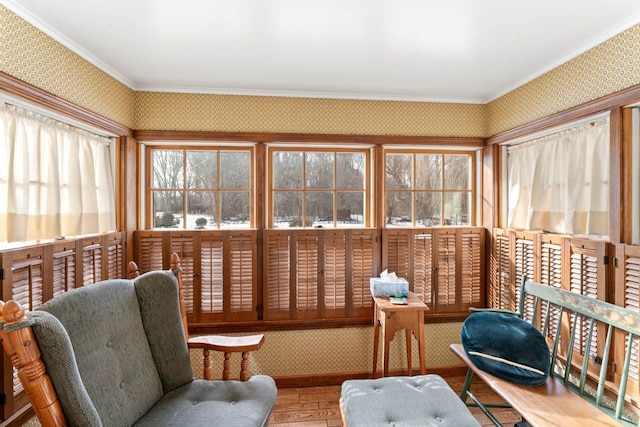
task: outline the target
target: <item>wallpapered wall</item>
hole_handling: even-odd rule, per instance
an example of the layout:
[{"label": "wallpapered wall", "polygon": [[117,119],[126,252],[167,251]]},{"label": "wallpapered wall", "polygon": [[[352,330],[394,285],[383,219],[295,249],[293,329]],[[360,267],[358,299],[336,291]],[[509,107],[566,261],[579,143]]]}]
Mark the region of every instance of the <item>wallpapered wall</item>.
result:
[{"label": "wallpapered wall", "polygon": [[481,137],[492,135],[640,83],[640,25],[626,31],[591,50],[486,105],[462,104],[244,96],[200,94],[138,92],[133,91],[41,32],[0,5],[1,71],[34,85],[62,98],[131,128],[149,130],[195,130],[364,134]]}]

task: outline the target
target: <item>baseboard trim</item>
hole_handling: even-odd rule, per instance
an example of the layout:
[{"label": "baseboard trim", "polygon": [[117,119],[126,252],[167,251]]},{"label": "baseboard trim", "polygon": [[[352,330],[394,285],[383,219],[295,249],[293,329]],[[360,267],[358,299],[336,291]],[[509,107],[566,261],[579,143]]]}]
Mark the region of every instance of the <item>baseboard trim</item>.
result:
[{"label": "baseboard trim", "polygon": [[[340,385],[346,380],[357,379],[370,379],[374,377],[370,371],[357,371],[355,372],[327,373],[290,376],[274,377],[277,387],[282,388],[308,387],[317,386]],[[431,366],[427,367],[427,373],[432,374],[437,374],[444,377],[459,376],[465,375],[468,368],[464,365],[445,365],[443,366]],[[407,369],[397,369],[389,371],[389,376],[403,376],[407,375]],[[378,370],[376,377],[382,377],[382,372]],[[417,375],[417,368],[411,371],[413,375]]]}]

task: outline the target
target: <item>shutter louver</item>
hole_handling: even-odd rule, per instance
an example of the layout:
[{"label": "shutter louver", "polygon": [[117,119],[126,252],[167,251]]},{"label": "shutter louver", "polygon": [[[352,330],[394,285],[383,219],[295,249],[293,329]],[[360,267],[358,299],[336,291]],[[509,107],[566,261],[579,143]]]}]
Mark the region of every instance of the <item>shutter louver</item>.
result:
[{"label": "shutter louver", "polygon": [[415,294],[431,308],[433,304],[432,284],[433,280],[433,239],[431,234],[421,233],[413,235],[413,273],[412,282]]},{"label": "shutter louver", "polygon": [[136,237],[137,249],[136,254],[138,258],[137,261],[141,274],[146,272],[159,270],[163,270],[163,237],[161,233],[153,232],[137,232]]},{"label": "shutter louver", "polygon": [[327,233],[324,237],[324,304],[326,310],[344,310],[346,306],[346,258],[347,260],[345,235],[336,233]]},{"label": "shutter louver", "polygon": [[[625,271],[624,290],[624,307],[636,312],[640,312],[640,258],[636,257],[626,257],[624,267]],[[638,337],[634,337],[632,344],[632,349],[629,376],[636,381],[640,380],[638,353]]]},{"label": "shutter louver", "polygon": [[375,276],[374,252],[375,250],[375,236],[372,231],[355,234],[357,233],[352,234],[351,240],[352,280],[351,286],[352,292],[351,302],[353,310],[372,308],[372,300],[370,290],[370,278]]},{"label": "shutter louver", "polygon": [[[202,240],[201,247],[201,272],[200,309],[202,313],[209,314],[222,314],[224,309],[223,298],[223,286],[224,282],[223,271],[224,246],[222,241],[214,238],[208,238]],[[194,301],[194,296],[192,291],[188,298],[185,294],[188,313],[190,310],[189,306],[190,304],[193,311]]]},{"label": "shutter louver", "polygon": [[509,309],[510,305],[510,240],[508,231],[500,229],[494,229],[494,244],[492,250],[490,261],[490,278],[491,282],[489,286],[488,295],[489,300],[488,303],[489,307],[500,309]]},{"label": "shutter louver", "polygon": [[254,262],[253,255],[254,251],[253,244],[254,240],[252,236],[235,236],[230,239],[231,263],[230,283],[231,293],[231,312],[248,312],[253,314],[254,310],[254,277],[253,270]]},{"label": "shutter louver", "polygon": [[121,278],[123,274],[123,248],[122,244],[120,240],[116,241],[108,242],[107,251],[108,257],[107,262],[108,268],[107,275],[106,279],[112,279]]},{"label": "shutter louver", "polygon": [[89,285],[98,282],[102,280],[102,259],[101,244],[90,244],[90,245],[83,247],[83,286]]},{"label": "shutter louver", "polygon": [[187,313],[192,313],[195,302],[194,277],[195,268],[194,267],[194,242],[193,235],[172,234],[171,237],[170,249],[166,257],[175,252],[179,255],[182,269],[182,288],[183,296]]},{"label": "shutter louver", "polygon": [[[598,297],[597,286],[597,269],[598,265],[596,256],[581,253],[571,253],[570,290],[579,294],[596,298]],[[589,328],[588,322],[583,322],[582,316],[578,317],[576,325],[578,332],[575,336],[574,345],[583,356],[586,353],[597,354],[597,327],[594,331],[591,343],[591,347],[588,351],[585,347]]]},{"label": "shutter louver", "polygon": [[[291,238],[289,234],[276,232],[268,232],[266,235],[266,244],[267,258],[266,267],[267,271],[266,275],[267,279],[266,285],[267,289],[267,309],[265,312],[265,318],[270,319],[286,319],[290,318],[290,300],[291,296],[290,281],[290,269],[291,257],[290,244]],[[279,317],[276,313],[280,313]]]},{"label": "shutter louver", "polygon": [[455,307],[456,303],[456,235],[442,232],[438,232],[437,237],[437,289],[436,304],[440,310],[445,307]]},{"label": "shutter louver", "polygon": [[[515,306],[510,308],[515,311],[520,302],[521,294],[521,287],[522,279],[525,275],[528,280],[534,280],[534,265],[535,255],[534,250],[535,248],[533,239],[518,237],[515,238],[515,285],[516,289],[515,293],[516,297]],[[526,302],[523,315],[526,320],[530,321],[533,319],[534,299],[528,297]]]},{"label": "shutter louver", "polygon": [[481,285],[482,287],[481,269],[482,261],[481,257],[482,249],[481,236],[477,233],[464,232],[461,237],[461,246],[460,250],[461,258],[461,292],[460,292],[462,307],[471,307],[480,305],[481,301]]},{"label": "shutter louver", "polygon": [[296,259],[297,257],[296,284],[297,308],[299,312],[315,315],[315,312],[318,308],[318,238],[316,234],[301,234],[296,236]]},{"label": "shutter louver", "polygon": [[386,267],[389,272],[395,272],[398,277],[408,277],[408,273],[410,260],[409,254],[410,242],[410,230],[384,230],[385,245],[386,249],[385,253],[386,257]]},{"label": "shutter louver", "polygon": [[[542,242],[541,247],[541,276],[540,283],[557,288],[561,288],[562,280],[562,245],[550,242]],[[557,333],[557,328],[559,317],[559,311],[558,307],[554,305],[550,309],[547,322],[548,328],[547,335],[551,337],[555,337]],[[542,305],[542,317],[547,319],[547,305]]]},{"label": "shutter louver", "polygon": [[75,287],[75,252],[71,250],[53,254],[53,298],[62,294]]}]

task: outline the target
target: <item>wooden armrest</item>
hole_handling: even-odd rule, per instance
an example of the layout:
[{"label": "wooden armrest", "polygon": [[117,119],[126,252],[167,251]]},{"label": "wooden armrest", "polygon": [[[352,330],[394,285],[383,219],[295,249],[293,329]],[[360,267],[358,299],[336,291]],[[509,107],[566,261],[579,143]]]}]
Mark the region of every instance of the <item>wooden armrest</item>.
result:
[{"label": "wooden armrest", "polygon": [[246,352],[260,349],[265,339],[264,334],[257,335],[234,337],[215,335],[192,337],[187,340],[189,348],[199,348],[208,349],[216,351],[229,352]]},{"label": "wooden armrest", "polygon": [[222,380],[228,380],[230,376],[229,374],[230,354],[233,352],[242,352],[242,357],[240,375],[240,381],[247,381],[248,352],[260,349],[265,340],[264,334],[234,337],[215,335],[192,337],[187,340],[188,348],[202,348],[204,360],[204,378],[208,380],[212,379],[209,350],[224,352],[223,373]]}]

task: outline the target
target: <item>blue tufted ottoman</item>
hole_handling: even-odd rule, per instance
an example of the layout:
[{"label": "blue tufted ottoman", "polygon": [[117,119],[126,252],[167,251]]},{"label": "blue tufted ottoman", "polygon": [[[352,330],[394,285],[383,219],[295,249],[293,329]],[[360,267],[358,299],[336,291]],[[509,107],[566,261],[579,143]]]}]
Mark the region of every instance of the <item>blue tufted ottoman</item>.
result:
[{"label": "blue tufted ottoman", "polygon": [[388,377],[372,380],[348,380],[343,383],[340,403],[343,420],[347,427],[402,426],[479,427],[479,422],[475,419],[461,399],[452,390],[442,377],[433,374],[410,377]]}]

